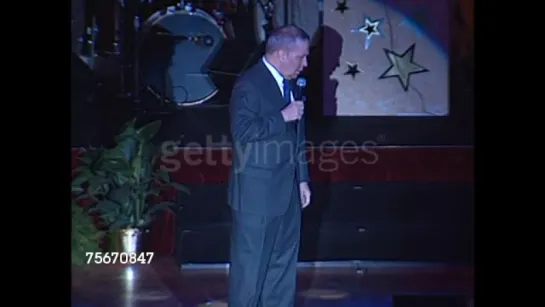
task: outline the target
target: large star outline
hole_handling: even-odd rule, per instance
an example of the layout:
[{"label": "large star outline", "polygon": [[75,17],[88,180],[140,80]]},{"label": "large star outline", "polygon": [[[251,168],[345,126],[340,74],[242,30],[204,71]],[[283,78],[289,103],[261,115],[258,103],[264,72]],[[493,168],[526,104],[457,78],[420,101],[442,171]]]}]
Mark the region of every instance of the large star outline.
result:
[{"label": "large star outline", "polygon": [[361,33],[365,34],[365,50],[369,49],[371,45],[372,39],[375,36],[384,36],[380,29],[381,25],[385,18],[376,19],[374,20],[367,16],[364,16],[364,23],[356,28],[351,30],[353,32]]},{"label": "large star outline", "polygon": [[400,55],[393,51],[392,50],[384,49],[384,51],[390,63],[390,67],[378,78],[383,79],[395,77],[399,80],[404,91],[407,92],[410,85],[410,78],[412,74],[422,73],[429,72],[429,70],[418,64],[414,62],[414,58],[415,44],[413,44]]}]

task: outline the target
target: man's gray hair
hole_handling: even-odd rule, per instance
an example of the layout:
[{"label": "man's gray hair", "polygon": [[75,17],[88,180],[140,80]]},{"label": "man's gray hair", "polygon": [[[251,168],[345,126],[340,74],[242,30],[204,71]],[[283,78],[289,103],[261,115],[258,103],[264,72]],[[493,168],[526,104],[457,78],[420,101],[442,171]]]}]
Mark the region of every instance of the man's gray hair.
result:
[{"label": "man's gray hair", "polygon": [[305,31],[298,27],[293,25],[290,25],[277,28],[271,33],[267,40],[265,50],[266,54],[271,54],[277,51],[285,49],[289,49],[295,44],[299,41],[310,41],[310,37]]}]

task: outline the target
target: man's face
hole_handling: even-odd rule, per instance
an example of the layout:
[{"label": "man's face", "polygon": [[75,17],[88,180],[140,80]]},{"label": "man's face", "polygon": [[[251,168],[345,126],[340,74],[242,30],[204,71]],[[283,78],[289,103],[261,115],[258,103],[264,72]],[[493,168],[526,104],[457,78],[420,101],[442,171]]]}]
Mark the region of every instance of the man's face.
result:
[{"label": "man's face", "polygon": [[309,42],[302,40],[297,40],[297,42],[287,50],[280,51],[280,56],[281,64],[280,71],[285,77],[289,79],[293,79],[297,77],[302,70],[307,66],[307,56],[309,52]]}]

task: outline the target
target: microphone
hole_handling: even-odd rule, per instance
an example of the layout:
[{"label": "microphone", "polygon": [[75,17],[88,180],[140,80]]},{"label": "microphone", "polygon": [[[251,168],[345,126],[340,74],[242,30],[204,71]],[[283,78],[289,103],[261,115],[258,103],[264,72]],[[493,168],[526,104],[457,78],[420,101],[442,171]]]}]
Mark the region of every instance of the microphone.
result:
[{"label": "microphone", "polygon": [[303,96],[303,90],[306,86],[306,79],[302,77],[299,77],[296,81],[296,85],[297,89],[295,94],[294,92],[294,96],[295,100],[301,100],[304,102],[306,99],[307,98]]},{"label": "microphone", "polygon": [[[306,79],[302,77],[299,77],[296,81],[296,92],[295,90],[293,94],[295,100],[300,100],[304,102],[306,101],[306,97],[303,96],[303,90],[306,86]],[[300,127],[299,129],[300,120],[301,119],[298,119],[296,125],[296,134],[299,135]]]}]

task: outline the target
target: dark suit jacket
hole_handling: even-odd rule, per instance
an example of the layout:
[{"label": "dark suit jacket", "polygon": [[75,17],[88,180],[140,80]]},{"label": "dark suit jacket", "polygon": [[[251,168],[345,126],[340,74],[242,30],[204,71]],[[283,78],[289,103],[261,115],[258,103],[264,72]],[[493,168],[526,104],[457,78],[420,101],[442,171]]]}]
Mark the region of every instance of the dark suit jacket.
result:
[{"label": "dark suit jacket", "polygon": [[230,104],[230,126],[233,143],[232,156],[232,164],[228,192],[228,203],[234,210],[263,215],[279,215],[284,213],[292,200],[293,189],[299,189],[299,182],[308,182],[309,178],[305,148],[305,128],[304,121],[285,123],[280,111],[286,105],[279,88],[273,76],[261,60],[249,69],[237,80],[232,93]]}]

